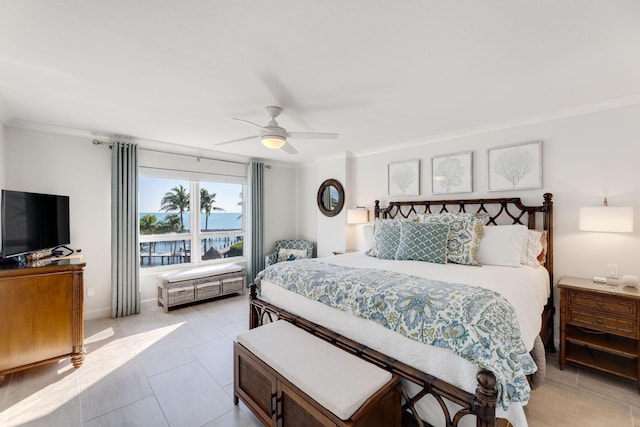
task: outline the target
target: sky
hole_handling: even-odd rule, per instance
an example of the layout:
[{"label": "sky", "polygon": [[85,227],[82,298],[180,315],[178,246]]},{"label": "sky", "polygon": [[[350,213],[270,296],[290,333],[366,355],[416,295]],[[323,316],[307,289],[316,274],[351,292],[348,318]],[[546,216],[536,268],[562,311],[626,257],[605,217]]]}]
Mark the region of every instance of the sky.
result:
[{"label": "sky", "polygon": [[[189,190],[189,180],[184,180],[170,179],[143,177],[139,177],[139,212],[161,212],[161,201],[165,194],[178,185],[182,185]],[[225,212],[241,212],[241,206],[238,204],[242,190],[242,185],[236,184],[201,182],[201,187],[205,188],[211,193],[216,193],[215,202],[214,207],[219,207],[225,209]]]}]

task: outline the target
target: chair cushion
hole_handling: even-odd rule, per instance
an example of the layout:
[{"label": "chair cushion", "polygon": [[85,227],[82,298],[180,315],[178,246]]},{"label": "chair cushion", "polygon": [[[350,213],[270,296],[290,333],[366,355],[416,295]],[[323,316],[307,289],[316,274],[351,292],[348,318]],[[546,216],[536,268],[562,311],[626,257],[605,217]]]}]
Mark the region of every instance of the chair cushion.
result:
[{"label": "chair cushion", "polygon": [[302,330],[285,321],[280,320],[254,329],[237,336],[238,342],[325,408],[343,420],[348,420],[362,405],[368,398],[388,383],[393,378],[390,373]]},{"label": "chair cushion", "polygon": [[211,266],[201,267],[177,271],[164,274],[160,277],[162,281],[169,282],[174,282],[200,278],[209,276],[240,271],[244,268],[236,264],[219,264]]},{"label": "chair cushion", "polygon": [[310,258],[313,256],[313,242],[305,240],[277,240],[275,246],[275,250],[273,251],[277,254],[280,249],[288,249],[307,250],[307,257]]}]

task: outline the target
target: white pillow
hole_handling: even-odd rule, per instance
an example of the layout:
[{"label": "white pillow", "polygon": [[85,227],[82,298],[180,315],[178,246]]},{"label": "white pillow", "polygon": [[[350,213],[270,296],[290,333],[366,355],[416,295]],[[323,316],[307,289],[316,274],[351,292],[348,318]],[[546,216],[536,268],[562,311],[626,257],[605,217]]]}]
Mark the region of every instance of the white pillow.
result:
[{"label": "white pillow", "polygon": [[505,225],[503,226],[488,226],[484,227],[484,233],[481,239],[477,255],[477,260],[481,264],[516,267],[522,267],[520,262],[522,252],[527,236],[528,229],[523,225]]},{"label": "white pillow", "polygon": [[372,224],[367,224],[362,227],[363,234],[363,250],[364,252],[368,251],[372,248],[374,232],[374,225]]},{"label": "white pillow", "polygon": [[528,230],[527,236],[525,242],[522,249],[520,262],[524,265],[532,266],[533,267],[537,267],[541,265],[538,258],[541,254],[543,250],[542,239],[542,232],[534,230]]}]

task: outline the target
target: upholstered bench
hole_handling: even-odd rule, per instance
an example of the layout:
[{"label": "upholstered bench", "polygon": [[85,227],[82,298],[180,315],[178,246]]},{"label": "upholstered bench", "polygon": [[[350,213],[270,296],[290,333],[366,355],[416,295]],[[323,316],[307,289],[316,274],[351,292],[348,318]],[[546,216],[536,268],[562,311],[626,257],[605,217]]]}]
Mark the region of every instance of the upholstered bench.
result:
[{"label": "upholstered bench", "polygon": [[241,399],[265,425],[302,426],[400,426],[400,390],[398,377],[335,346],[283,320],[279,320],[238,335],[234,347],[234,403]]},{"label": "upholstered bench", "polygon": [[215,297],[232,293],[243,293],[246,286],[246,269],[238,264],[222,264],[195,268],[167,273],[161,276],[158,285],[158,305],[163,307],[166,313],[170,307],[205,300]]}]

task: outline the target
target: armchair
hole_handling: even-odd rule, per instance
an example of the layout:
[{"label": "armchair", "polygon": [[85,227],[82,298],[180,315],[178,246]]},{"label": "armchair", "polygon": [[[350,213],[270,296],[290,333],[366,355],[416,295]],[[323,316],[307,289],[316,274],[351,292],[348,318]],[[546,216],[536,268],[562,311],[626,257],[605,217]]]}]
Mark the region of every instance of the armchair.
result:
[{"label": "armchair", "polygon": [[278,262],[278,255],[281,249],[306,250],[306,258],[313,258],[313,251],[314,243],[310,241],[304,240],[277,240],[275,246],[275,248],[273,252],[265,256],[265,267],[267,267]]}]

